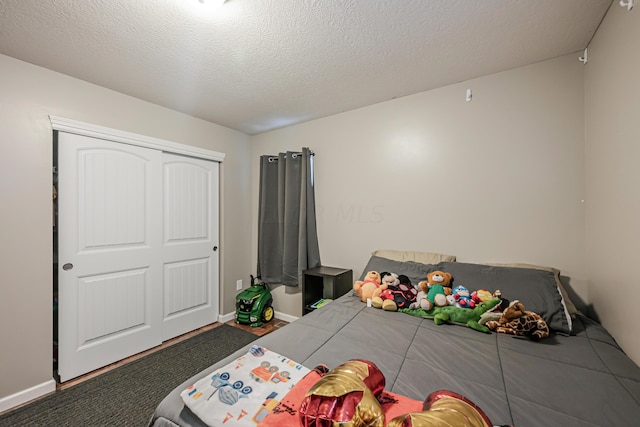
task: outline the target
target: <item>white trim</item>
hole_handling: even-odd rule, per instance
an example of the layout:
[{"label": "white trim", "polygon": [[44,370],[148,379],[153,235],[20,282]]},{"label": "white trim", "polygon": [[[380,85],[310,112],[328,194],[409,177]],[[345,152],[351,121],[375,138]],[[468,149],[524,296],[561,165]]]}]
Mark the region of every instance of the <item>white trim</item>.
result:
[{"label": "white trim", "polygon": [[[299,317],[289,315],[289,314],[284,313],[276,311],[274,311],[274,316],[275,318],[289,322],[289,323],[299,319]],[[232,312],[227,314],[221,315],[218,316],[218,321],[222,323],[225,323],[235,318],[235,312]]]},{"label": "white trim", "polygon": [[49,117],[54,130],[118,142],[184,155],[222,162],[225,157],[224,153],[217,152],[188,145],[118,130],[65,118],[50,115]]},{"label": "white trim", "polygon": [[45,382],[14,394],[0,399],[0,413],[16,407],[48,394],[56,391],[56,381],[52,379]]},{"label": "white trim", "polygon": [[225,323],[235,318],[235,312],[230,312],[232,313],[224,314],[225,315],[220,314],[218,317],[218,322],[223,323]]},{"label": "white trim", "polygon": [[274,316],[279,319],[285,321],[289,322],[289,323],[299,319],[299,317],[289,315],[285,313],[277,312],[279,311],[274,311]]}]

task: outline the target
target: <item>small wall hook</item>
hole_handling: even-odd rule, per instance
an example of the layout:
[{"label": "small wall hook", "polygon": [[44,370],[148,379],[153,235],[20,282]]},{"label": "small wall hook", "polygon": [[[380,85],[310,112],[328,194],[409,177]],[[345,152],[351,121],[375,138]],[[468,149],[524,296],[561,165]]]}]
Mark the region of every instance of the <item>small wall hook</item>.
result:
[{"label": "small wall hook", "polygon": [[471,89],[467,89],[466,94],[466,101],[469,102],[472,100],[472,91]]},{"label": "small wall hook", "polygon": [[579,57],[578,59],[585,64],[588,62],[588,51],[586,47],[584,50],[583,56]]},{"label": "small wall hook", "polygon": [[621,7],[626,7],[629,12],[633,7],[634,5],[634,0],[619,0],[621,1],[619,3]]}]

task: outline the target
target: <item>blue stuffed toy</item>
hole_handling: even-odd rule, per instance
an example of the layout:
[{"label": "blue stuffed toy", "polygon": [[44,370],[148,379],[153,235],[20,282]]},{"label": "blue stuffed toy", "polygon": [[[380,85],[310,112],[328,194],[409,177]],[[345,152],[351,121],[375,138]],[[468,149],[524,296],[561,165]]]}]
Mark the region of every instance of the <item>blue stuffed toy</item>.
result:
[{"label": "blue stuffed toy", "polygon": [[453,296],[456,302],[455,306],[463,308],[474,308],[476,304],[471,297],[470,291],[464,286],[458,285],[453,288]]}]

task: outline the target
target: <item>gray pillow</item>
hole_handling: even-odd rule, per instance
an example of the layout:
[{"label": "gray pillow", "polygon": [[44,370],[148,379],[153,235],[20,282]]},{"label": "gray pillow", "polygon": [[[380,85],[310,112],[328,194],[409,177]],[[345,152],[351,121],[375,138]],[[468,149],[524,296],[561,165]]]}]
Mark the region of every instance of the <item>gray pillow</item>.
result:
[{"label": "gray pillow", "polygon": [[372,271],[377,271],[378,273],[387,272],[406,275],[414,286],[418,285],[419,281],[426,280],[426,274],[434,269],[432,264],[423,264],[411,261],[398,261],[376,256],[371,256],[359,280],[363,280],[367,272]]},{"label": "gray pillow", "polygon": [[571,318],[564,303],[553,272],[535,269],[492,266],[487,265],[455,262],[444,262],[434,265],[434,269],[440,270],[451,273],[453,277],[453,286],[460,285],[464,286],[471,291],[482,289],[493,291],[500,289],[503,297],[510,301],[519,300],[524,306],[526,310],[539,314],[547,323],[549,327],[557,332],[570,334],[572,327]]},{"label": "gray pillow", "polygon": [[494,266],[479,264],[455,262],[441,262],[437,264],[423,264],[411,261],[397,261],[375,256],[371,256],[360,278],[362,281],[366,272],[374,270],[380,273],[386,271],[408,276],[414,286],[426,279],[429,272],[439,270],[451,273],[453,278],[452,286],[463,285],[471,291],[485,289],[492,292],[498,289],[502,291],[502,296],[510,301],[519,300],[524,305],[525,309],[539,314],[547,323],[550,328],[559,333],[570,334],[572,329],[572,320],[562,298],[554,273],[550,271],[528,268]]}]

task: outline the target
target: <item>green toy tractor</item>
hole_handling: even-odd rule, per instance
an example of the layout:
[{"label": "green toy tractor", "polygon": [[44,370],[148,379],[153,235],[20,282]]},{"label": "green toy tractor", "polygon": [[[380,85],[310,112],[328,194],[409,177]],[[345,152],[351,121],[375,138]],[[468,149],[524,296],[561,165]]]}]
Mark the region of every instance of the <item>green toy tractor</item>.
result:
[{"label": "green toy tractor", "polygon": [[236,295],[236,317],[235,322],[239,324],[247,324],[253,327],[261,326],[263,323],[267,323],[273,319],[274,315],[274,311],[272,305],[273,300],[272,295],[266,284],[255,278],[251,274],[251,286]]}]

